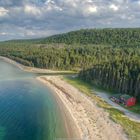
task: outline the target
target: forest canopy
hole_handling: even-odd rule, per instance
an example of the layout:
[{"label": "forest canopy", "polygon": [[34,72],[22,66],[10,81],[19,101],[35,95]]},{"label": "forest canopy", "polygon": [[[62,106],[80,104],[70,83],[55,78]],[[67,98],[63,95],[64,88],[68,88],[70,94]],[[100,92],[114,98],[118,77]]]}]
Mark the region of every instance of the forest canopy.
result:
[{"label": "forest canopy", "polygon": [[125,93],[133,95],[138,98],[140,98],[140,36],[140,28],[135,28],[133,29],[91,29],[75,31],[63,34],[51,36],[51,37],[41,39],[23,40],[15,40],[3,42],[0,43],[0,55],[8,57],[17,61],[25,65],[56,70],[75,70],[80,72],[79,77],[84,80],[88,82],[96,84],[101,86],[107,89],[112,89],[118,92]]}]

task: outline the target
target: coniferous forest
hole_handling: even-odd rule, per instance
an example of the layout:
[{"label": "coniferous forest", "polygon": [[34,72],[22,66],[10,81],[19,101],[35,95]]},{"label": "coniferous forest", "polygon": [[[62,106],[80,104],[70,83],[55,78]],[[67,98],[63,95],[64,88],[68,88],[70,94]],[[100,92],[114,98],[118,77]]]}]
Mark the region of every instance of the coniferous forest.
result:
[{"label": "coniferous forest", "polygon": [[15,40],[3,42],[0,43],[0,55],[8,57],[27,66],[31,66],[56,70],[75,70],[79,72],[79,77],[84,80],[88,82],[93,83],[106,89],[111,89],[116,91],[120,93],[126,93],[132,95],[136,97],[140,100],[140,28],[135,28],[133,29],[90,29],[75,31],[59,35],[52,36],[47,38],[40,39],[24,40]]}]

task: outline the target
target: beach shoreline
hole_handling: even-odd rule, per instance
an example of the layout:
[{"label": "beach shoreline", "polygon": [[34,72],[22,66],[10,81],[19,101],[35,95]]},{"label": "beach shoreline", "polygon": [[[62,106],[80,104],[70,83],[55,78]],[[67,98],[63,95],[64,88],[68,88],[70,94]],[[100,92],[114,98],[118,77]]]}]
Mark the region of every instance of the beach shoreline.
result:
[{"label": "beach shoreline", "polygon": [[41,77],[37,77],[36,79],[43,84],[49,88],[52,92],[53,96],[55,100],[59,106],[60,111],[62,116],[63,122],[64,120],[64,124],[67,134],[67,138],[57,138],[60,139],[64,139],[68,140],[66,139],[82,140],[84,139],[81,139],[80,134],[78,130],[76,124],[75,126],[75,122],[72,117],[70,113],[67,108],[67,107],[63,102],[61,99],[61,97],[60,97],[56,88],[54,90],[54,87],[48,82],[46,85],[46,81],[42,80]]},{"label": "beach shoreline", "polygon": [[7,62],[19,68],[24,71],[32,73],[47,74],[74,74],[77,72],[71,71],[60,71],[56,70],[44,69],[33,67],[25,66],[11,59],[6,57],[0,56],[0,59],[5,61],[6,62]]},{"label": "beach shoreline", "polygon": [[[60,99],[58,95],[57,97],[56,94],[51,87],[51,85],[47,85],[48,88],[52,90],[52,93],[56,101],[59,106],[60,112],[61,110],[61,114],[63,118],[63,119],[67,134],[68,139],[77,139],[79,140],[80,136],[79,137],[79,132],[77,131],[77,127],[75,126],[75,122],[73,120],[71,116],[67,110],[66,105],[65,107],[63,103]],[[36,73],[40,73],[44,74],[45,73],[56,73],[56,71],[46,70],[42,73],[42,72],[44,69],[41,69],[28,67],[16,62],[16,61],[10,59],[5,57],[0,56],[0,60],[2,60],[13,65],[26,72]],[[42,83],[38,78],[40,77],[35,78],[40,82]],[[61,71],[57,71],[57,72],[61,74]],[[34,69],[33,71],[31,70]],[[59,137],[58,139],[60,139]],[[64,137],[63,139],[65,139]],[[45,85],[46,87],[46,84]]]},{"label": "beach shoreline", "polygon": [[78,135],[79,132],[80,138],[80,139],[93,140],[91,139],[100,140],[113,140],[111,139],[120,140],[125,140],[128,138],[127,137],[124,132],[122,127],[118,124],[115,123],[111,120],[110,119],[108,113],[106,112],[102,109],[97,106],[96,103],[92,102],[87,96],[83,94],[71,85],[62,80],[60,76],[41,76],[36,79],[45,84],[56,93],[55,96],[58,96],[63,104],[66,108],[71,116],[75,124],[77,129],[75,130]]},{"label": "beach shoreline", "polygon": [[[124,132],[122,127],[114,122],[109,118],[109,114],[103,110],[104,109],[98,107],[94,101],[91,101],[87,96],[82,93],[77,89],[63,80],[62,80],[60,76],[41,76],[36,78],[38,80],[43,83],[47,86],[53,91],[54,91],[55,98],[57,99],[58,103],[58,104],[63,107],[61,108],[65,115],[66,120],[68,116],[69,122],[69,123],[74,125],[70,132],[69,137],[73,132],[76,137],[76,138],[90,140],[94,139],[97,140],[113,140],[111,139],[120,140],[126,140],[127,138],[126,134]],[[27,71],[25,72],[42,73],[56,73],[56,71],[46,70],[33,68],[24,66],[8,58],[4,57],[0,57],[0,59],[1,59],[16,66],[22,70]]]}]

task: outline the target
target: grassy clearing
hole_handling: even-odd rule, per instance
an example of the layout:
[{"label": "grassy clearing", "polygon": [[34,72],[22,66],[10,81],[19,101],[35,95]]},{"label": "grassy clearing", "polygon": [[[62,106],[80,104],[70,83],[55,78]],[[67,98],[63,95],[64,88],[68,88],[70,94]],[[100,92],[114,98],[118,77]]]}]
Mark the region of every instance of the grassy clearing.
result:
[{"label": "grassy clearing", "polygon": [[84,82],[77,78],[64,77],[64,80],[71,84],[72,85],[77,88],[82,92],[91,97],[97,104],[99,106],[103,108],[110,114],[110,118],[115,122],[121,125],[124,129],[124,130],[128,136],[129,139],[134,140],[140,140],[140,123],[135,122],[130,120],[126,117],[125,116],[122,112],[114,108],[110,105],[107,103],[102,99],[94,94],[92,91],[93,88],[92,85],[89,84]]},{"label": "grassy clearing", "polygon": [[135,104],[137,105],[127,108],[127,109],[133,112],[140,114],[140,103]]}]

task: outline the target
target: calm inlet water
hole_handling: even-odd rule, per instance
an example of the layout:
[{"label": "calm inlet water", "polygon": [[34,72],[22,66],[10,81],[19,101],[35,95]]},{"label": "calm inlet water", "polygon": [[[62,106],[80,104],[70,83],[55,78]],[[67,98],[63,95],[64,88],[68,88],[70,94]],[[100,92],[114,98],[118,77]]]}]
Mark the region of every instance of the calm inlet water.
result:
[{"label": "calm inlet water", "polygon": [[0,140],[52,140],[56,138],[62,138],[67,137],[66,131],[65,130],[65,126],[58,106],[55,99],[52,94],[50,90],[45,86],[36,80],[35,79],[36,75],[24,72],[12,65],[1,60],[0,61]]}]

